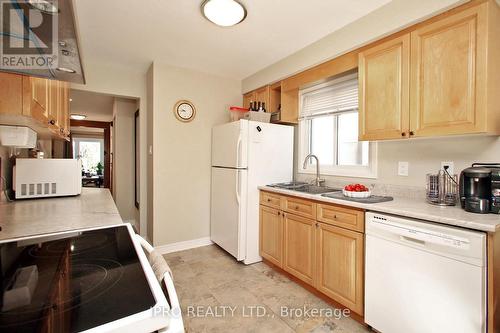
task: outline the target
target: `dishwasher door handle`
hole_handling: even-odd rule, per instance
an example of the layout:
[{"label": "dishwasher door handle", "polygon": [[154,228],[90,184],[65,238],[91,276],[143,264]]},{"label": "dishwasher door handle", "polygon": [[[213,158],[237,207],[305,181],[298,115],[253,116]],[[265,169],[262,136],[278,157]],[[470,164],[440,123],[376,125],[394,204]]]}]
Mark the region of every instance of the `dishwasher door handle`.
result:
[{"label": "dishwasher door handle", "polygon": [[405,236],[400,236],[400,240],[404,241],[409,242],[423,246],[427,245],[426,244],[426,242],[422,240]]}]

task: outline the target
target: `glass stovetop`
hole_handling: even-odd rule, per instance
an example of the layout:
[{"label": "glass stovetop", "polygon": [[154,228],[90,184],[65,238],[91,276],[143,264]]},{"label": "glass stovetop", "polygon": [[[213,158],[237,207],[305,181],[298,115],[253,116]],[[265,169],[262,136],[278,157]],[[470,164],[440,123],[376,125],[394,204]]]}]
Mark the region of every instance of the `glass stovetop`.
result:
[{"label": "glass stovetop", "polygon": [[62,235],[57,239],[39,239],[40,244],[33,240],[3,243],[0,244],[0,276],[1,280],[0,315],[0,332],[76,332],[86,330],[137,313],[148,310],[155,305],[155,299],[152,293],[126,226],[109,228]]}]

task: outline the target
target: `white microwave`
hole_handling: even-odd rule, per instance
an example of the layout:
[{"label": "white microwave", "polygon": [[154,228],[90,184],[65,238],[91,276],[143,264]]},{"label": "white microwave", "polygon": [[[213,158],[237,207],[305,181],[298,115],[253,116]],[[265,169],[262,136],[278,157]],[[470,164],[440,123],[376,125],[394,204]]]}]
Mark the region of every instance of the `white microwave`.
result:
[{"label": "white microwave", "polygon": [[82,167],[81,160],[77,159],[39,159],[17,158],[13,171],[13,187],[16,199],[42,198],[47,197],[72,196],[81,194],[82,188]]}]

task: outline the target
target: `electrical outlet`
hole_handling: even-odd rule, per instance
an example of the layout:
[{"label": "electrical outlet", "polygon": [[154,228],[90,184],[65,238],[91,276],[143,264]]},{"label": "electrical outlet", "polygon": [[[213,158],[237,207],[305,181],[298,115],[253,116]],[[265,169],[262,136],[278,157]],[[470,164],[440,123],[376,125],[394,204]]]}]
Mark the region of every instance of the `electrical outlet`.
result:
[{"label": "electrical outlet", "polygon": [[441,162],[441,169],[445,170],[445,166],[448,166],[448,168],[447,170],[450,175],[454,175],[455,174],[454,169],[454,162],[450,161],[445,161]]},{"label": "electrical outlet", "polygon": [[398,175],[401,176],[408,176],[409,172],[409,162],[401,162],[401,160],[398,164]]}]

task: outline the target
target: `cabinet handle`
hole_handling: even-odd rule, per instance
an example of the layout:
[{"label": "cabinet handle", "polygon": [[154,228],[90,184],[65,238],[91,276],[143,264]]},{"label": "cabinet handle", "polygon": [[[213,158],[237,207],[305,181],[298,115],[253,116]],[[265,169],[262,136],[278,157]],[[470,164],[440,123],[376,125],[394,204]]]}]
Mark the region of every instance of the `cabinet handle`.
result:
[{"label": "cabinet handle", "polygon": [[319,227],[319,223],[317,221],[315,224],[316,227]]},{"label": "cabinet handle", "polygon": [[299,208],[298,204],[297,206],[296,204],[295,209],[298,210]]},{"label": "cabinet handle", "polygon": [[64,128],[62,128],[61,127],[60,132],[64,134]]},{"label": "cabinet handle", "polygon": [[333,219],[337,219],[337,215],[335,215],[334,214]]},{"label": "cabinet handle", "polygon": [[269,202],[271,202],[271,199],[269,198],[266,200]]},{"label": "cabinet handle", "polygon": [[281,212],[278,212],[278,216],[282,215],[281,214]]},{"label": "cabinet handle", "polygon": [[50,119],[49,124],[54,125],[55,125],[55,120],[51,120]]},{"label": "cabinet handle", "polygon": [[402,132],[401,134],[403,138],[404,137],[406,136],[406,132]]},{"label": "cabinet handle", "polygon": [[415,134],[413,133],[415,132],[411,131],[409,132],[410,136],[413,136]]}]

